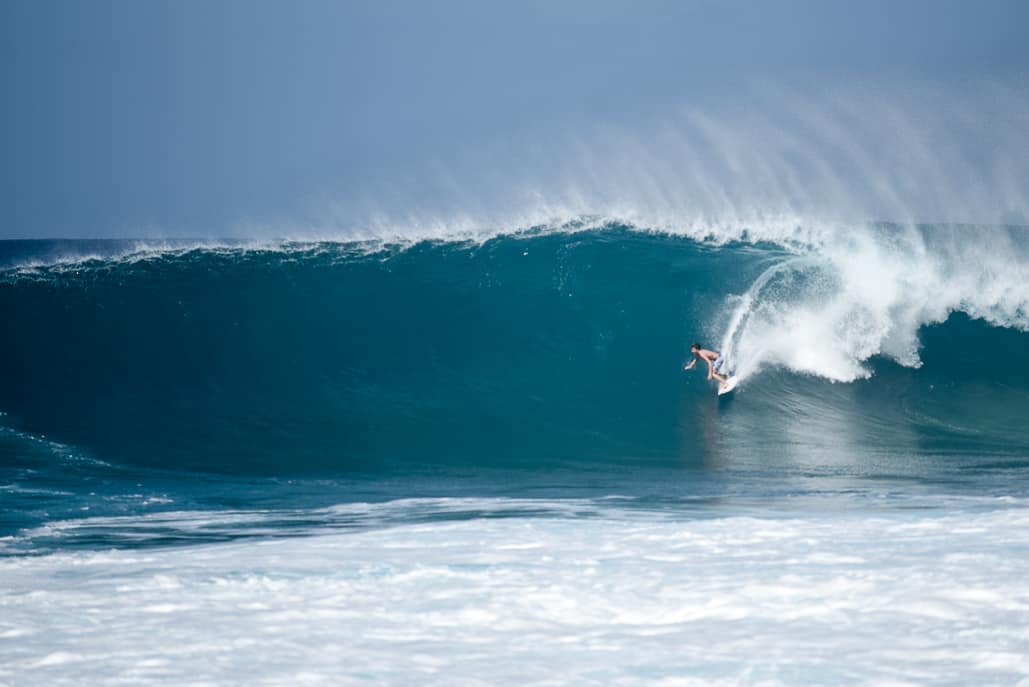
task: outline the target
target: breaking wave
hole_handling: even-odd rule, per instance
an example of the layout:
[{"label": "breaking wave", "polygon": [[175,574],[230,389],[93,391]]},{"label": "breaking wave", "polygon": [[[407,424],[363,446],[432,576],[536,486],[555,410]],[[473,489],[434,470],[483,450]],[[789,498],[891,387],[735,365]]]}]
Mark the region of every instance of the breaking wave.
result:
[{"label": "breaking wave", "polygon": [[[768,440],[769,428],[794,428],[810,443],[841,442],[841,426],[855,450],[904,444],[906,450],[1025,447],[1029,441],[1017,416],[1029,409],[1029,362],[1025,358],[1029,313],[1029,240],[1018,227],[781,224],[654,231],[609,220],[587,219],[561,225],[432,241],[215,243],[7,242],[0,294],[8,334],[0,343],[0,402],[6,424],[28,435],[45,435],[107,462],[225,472],[370,469],[399,460],[502,463],[566,460],[706,460],[727,441]],[[697,339],[721,348],[741,382],[736,398],[718,404],[700,375],[680,372],[690,342]],[[693,430],[694,418],[714,411],[720,440]]]}]

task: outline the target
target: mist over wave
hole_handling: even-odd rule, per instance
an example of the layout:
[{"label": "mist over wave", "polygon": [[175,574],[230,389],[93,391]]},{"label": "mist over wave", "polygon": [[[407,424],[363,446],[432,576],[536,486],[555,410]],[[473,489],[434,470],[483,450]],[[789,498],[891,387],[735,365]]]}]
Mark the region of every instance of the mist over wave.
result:
[{"label": "mist over wave", "polygon": [[425,160],[413,155],[405,164],[339,188],[326,187],[308,199],[304,212],[270,221],[260,218],[240,224],[240,235],[331,239],[480,237],[496,230],[558,224],[586,215],[695,237],[712,230],[725,238],[758,229],[765,234],[791,234],[797,226],[880,221],[903,224],[1029,225],[1029,201],[1023,180],[1029,176],[1029,110],[1024,74],[943,84],[898,79],[824,87],[758,83],[740,92],[630,117],[585,125],[511,131],[503,139],[483,140]]}]

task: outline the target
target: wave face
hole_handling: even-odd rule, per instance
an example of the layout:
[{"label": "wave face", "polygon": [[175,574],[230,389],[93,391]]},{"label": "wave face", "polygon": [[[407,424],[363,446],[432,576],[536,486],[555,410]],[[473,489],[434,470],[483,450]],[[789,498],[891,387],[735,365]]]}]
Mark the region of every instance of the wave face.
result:
[{"label": "wave face", "polygon": [[[142,247],[136,244],[20,242],[6,246],[0,299],[7,335],[0,340],[0,404],[9,442],[53,442],[89,459],[128,467],[230,474],[354,473],[402,464],[519,465],[570,463],[705,465],[773,451],[807,464],[873,454],[1024,453],[1029,444],[1029,362],[1025,355],[1029,322],[1029,242],[1023,230],[1006,228],[865,226],[825,229],[785,227],[717,234],[701,230],[675,235],[612,224],[498,236],[487,240],[422,242],[403,247],[353,243]],[[718,399],[702,373],[680,371],[692,340],[723,349],[742,381],[734,396]],[[24,461],[26,449],[6,451]]]}]

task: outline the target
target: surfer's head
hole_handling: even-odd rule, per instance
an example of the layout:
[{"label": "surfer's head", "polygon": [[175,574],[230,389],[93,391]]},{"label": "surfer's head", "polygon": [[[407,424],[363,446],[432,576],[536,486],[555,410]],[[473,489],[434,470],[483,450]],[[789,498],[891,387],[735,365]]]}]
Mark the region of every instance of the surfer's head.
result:
[{"label": "surfer's head", "polygon": [[691,345],[691,349],[689,349],[693,352],[697,352],[701,350],[702,348],[701,344],[697,342],[696,342]]}]

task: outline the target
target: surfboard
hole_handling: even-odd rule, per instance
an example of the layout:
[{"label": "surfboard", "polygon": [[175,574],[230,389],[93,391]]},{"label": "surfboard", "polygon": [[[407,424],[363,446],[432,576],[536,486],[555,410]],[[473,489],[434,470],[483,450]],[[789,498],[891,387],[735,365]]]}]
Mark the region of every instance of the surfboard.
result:
[{"label": "surfboard", "polygon": [[719,385],[718,391],[718,395],[723,395],[728,393],[734,390],[738,382],[738,378],[735,376],[730,376],[727,380]]}]

